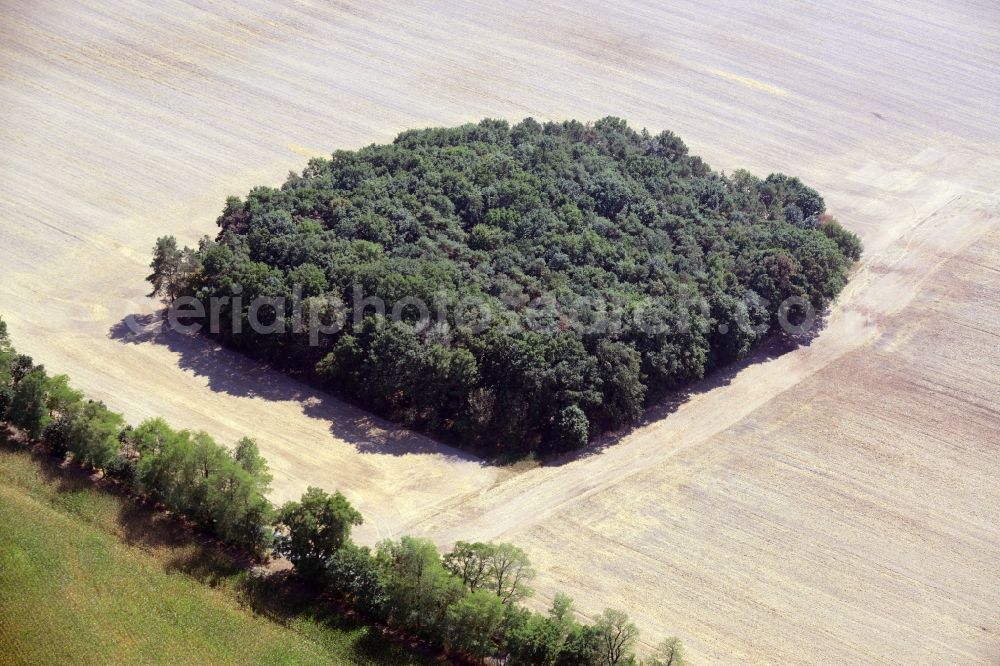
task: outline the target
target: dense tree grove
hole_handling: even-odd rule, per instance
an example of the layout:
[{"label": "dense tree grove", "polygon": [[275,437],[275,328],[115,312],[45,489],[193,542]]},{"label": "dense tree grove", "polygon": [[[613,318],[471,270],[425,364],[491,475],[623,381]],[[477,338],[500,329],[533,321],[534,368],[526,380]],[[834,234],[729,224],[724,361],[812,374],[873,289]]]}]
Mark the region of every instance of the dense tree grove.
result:
[{"label": "dense tree grove", "polygon": [[[244,199],[230,197],[219,220],[220,233],[195,250],[179,249],[171,237],[158,240],[150,280],[160,296],[239,297],[220,304],[218,334],[230,346],[314,378],[396,420],[447,435],[488,453],[578,448],[592,433],[634,422],[650,398],[742,357],[778,324],[781,304],[792,296],[822,309],[843,287],[850,262],[860,255],[859,239],[826,215],[822,197],[797,179],[776,173],[762,180],[742,170],[728,176],[715,173],[674,134],[636,132],[620,119],[606,118],[592,124],[485,121],[460,127],[404,132],[393,143],[311,160],[301,175],[292,173],[281,188],[257,187]],[[320,324],[332,324],[340,303],[352,308],[334,334],[320,334]],[[283,299],[255,310],[256,298]],[[378,297],[386,306],[380,310],[369,298]]]},{"label": "dense tree grove", "polygon": [[407,536],[379,543],[374,551],[351,542],[352,527],[362,523],[362,516],[341,493],[309,488],[299,501],[289,502],[275,511],[266,497],[271,476],[254,440],[244,437],[229,452],[205,433],[174,429],[161,418],[148,419],[135,428],[125,425],[123,417],[71,388],[65,375],[53,377],[11,347],[4,322],[0,318],[0,420],[16,425],[60,455],[72,454],[73,460],[125,485],[136,494],[150,498],[227,542],[259,557],[272,552],[288,557],[302,579],[320,591],[331,593],[372,620],[390,626],[408,636],[420,638],[467,663],[503,663],[513,666],[683,666],[681,646],[675,637],[663,642],[657,653],[639,662],[633,651],[639,632],[623,612],[608,608],[591,624],[579,622],[568,596],[557,594],[548,613],[536,613],[520,604],[531,595],[535,572],[526,553],[510,543],[458,543],[443,556],[431,541]]}]

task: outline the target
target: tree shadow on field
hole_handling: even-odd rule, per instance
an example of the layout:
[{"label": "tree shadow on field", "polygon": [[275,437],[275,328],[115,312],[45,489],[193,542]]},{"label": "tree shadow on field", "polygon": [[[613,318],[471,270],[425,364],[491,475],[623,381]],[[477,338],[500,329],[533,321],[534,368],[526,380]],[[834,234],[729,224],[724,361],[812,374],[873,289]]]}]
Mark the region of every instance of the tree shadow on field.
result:
[{"label": "tree shadow on field", "polygon": [[654,404],[645,410],[640,420],[628,427],[599,435],[582,449],[564,454],[544,461],[543,466],[559,466],[598,454],[614,446],[634,432],[667,418],[694,397],[728,385],[746,368],[778,358],[799,348],[810,346],[826,325],[827,313],[817,314],[815,321],[808,331],[798,334],[773,334],[768,337],[745,358],[732,364],[709,371],[702,379],[666,392],[654,400]]},{"label": "tree shadow on field", "polygon": [[328,423],[331,436],[350,444],[358,451],[365,454],[399,456],[414,454],[440,455],[450,459],[486,465],[479,457],[382,419],[348,402],[330,395],[261,362],[226,348],[206,335],[171,329],[162,311],[152,314],[128,315],[111,327],[107,336],[124,344],[136,345],[151,344],[165,347],[176,356],[178,367],[206,380],[211,391],[244,398],[260,398],[271,401],[294,401],[300,404],[304,415]]},{"label": "tree shadow on field", "polygon": [[126,499],[122,502],[117,518],[122,541],[129,545],[158,553],[167,573],[183,573],[204,584],[214,587],[235,576],[252,566],[253,562],[244,555],[226,547],[210,537],[198,531],[181,518],[155,508],[149,504]]},{"label": "tree shadow on field", "polygon": [[111,327],[107,336],[125,344],[154,344],[166,347],[178,357],[178,366],[200,377],[207,378],[210,388],[214,391],[240,397],[258,397],[270,400],[300,400],[306,388],[259,363],[237,353],[226,349],[205,335],[172,329],[162,312],[143,315],[128,315]]},{"label": "tree shadow on field", "polygon": [[303,621],[341,632],[354,632],[362,628],[366,630],[351,644],[355,652],[372,663],[401,664],[435,663],[447,666],[454,662],[444,659],[438,652],[419,640],[405,640],[399,635],[387,636],[385,627],[378,627],[328,595],[318,593],[289,569],[247,577],[239,589],[241,604],[274,622],[287,625],[290,620]]},{"label": "tree shadow on field", "polygon": [[[439,455],[456,461],[471,462],[484,466],[512,462],[499,456],[485,459],[376,416],[349,402],[330,395],[261,362],[227,348],[205,335],[170,329],[163,311],[151,314],[127,316],[110,328],[108,336],[125,344],[154,344],[164,346],[177,356],[179,367],[207,380],[211,390],[238,397],[257,397],[272,401],[294,401],[300,404],[303,414],[329,424],[329,431],[334,438],[349,443],[362,454],[401,456],[412,454]],[[647,408],[639,421],[628,428],[599,435],[583,449],[543,459],[543,466],[558,466],[602,452],[635,431],[666,418],[693,397],[727,385],[746,367],[777,358],[800,347],[809,346],[825,327],[827,313],[819,313],[808,330],[800,334],[773,334],[741,361],[711,371],[702,379],[662,394]]]},{"label": "tree shadow on field", "polygon": [[61,456],[52,453],[28,440],[27,436],[10,426],[0,424],[0,450],[11,452],[27,452],[35,464],[40,478],[59,495],[67,495],[87,490],[93,487],[91,475],[74,465],[65,455]]},{"label": "tree shadow on field", "polygon": [[[221,579],[249,566],[249,560],[234,553],[225,552],[218,543],[193,531],[189,525],[130,494],[121,486],[73,463],[70,456],[56,454],[44,447],[30,442],[13,430],[0,431],[0,450],[27,453],[31,458],[41,483],[51,491],[50,502],[77,513],[97,527],[112,531],[125,544],[156,553],[168,572],[182,572],[213,586]],[[98,497],[102,494],[113,499],[112,503],[96,505],[89,503],[78,504],[77,495]],[[95,508],[102,505],[110,509],[106,514]]]},{"label": "tree shadow on field", "polygon": [[[12,430],[0,431],[0,450],[30,454],[39,478],[50,491],[53,504],[71,509],[99,528],[115,532],[115,536],[125,544],[155,553],[168,572],[181,572],[213,586],[222,579],[250,566],[253,562],[235,552],[229,552],[214,540],[197,532],[187,523],[129,493],[124,487],[74,463],[71,456],[55,454],[43,446],[27,441],[22,434]],[[109,507],[107,514],[89,507],[96,505],[83,503],[87,510],[81,512],[75,499],[77,495],[98,496],[97,493],[114,499],[112,503],[99,505]]]},{"label": "tree shadow on field", "polygon": [[208,586],[222,588],[233,594],[239,605],[272,622],[286,627],[300,623],[322,627],[334,632],[356,634],[350,648],[359,656],[373,663],[413,664],[432,662],[417,655],[434,655],[420,644],[404,646],[383,636],[383,630],[300,580],[282,559],[261,566],[241,553],[193,530],[191,526],[166,513],[124,498],[118,520],[127,544],[153,551],[167,573],[180,573]]}]

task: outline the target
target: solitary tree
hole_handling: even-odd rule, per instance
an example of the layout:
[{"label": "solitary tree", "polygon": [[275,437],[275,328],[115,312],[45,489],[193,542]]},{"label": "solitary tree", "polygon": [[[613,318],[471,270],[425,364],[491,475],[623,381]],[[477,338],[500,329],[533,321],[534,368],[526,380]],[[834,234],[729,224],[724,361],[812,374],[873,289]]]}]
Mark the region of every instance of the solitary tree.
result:
[{"label": "solitary tree", "polygon": [[152,261],[150,265],[152,272],[146,279],[153,287],[150,297],[158,297],[168,302],[172,301],[178,297],[184,279],[193,270],[196,259],[194,251],[186,247],[182,250],[178,248],[176,240],[173,236],[165,236],[157,239],[154,249]]}]

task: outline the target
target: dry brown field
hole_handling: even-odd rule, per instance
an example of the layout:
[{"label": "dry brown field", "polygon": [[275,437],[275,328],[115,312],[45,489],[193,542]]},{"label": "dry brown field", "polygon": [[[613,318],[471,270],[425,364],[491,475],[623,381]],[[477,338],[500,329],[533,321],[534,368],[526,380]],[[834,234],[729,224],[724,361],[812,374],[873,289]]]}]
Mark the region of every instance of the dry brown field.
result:
[{"label": "dry brown field", "polygon": [[[1000,664],[1000,8],[993,2],[651,2],[344,2],[255,0],[236,7],[206,0],[118,1],[0,0],[0,309],[18,346],[134,420],[155,414],[230,441],[247,432],[258,438],[275,471],[275,500],[294,498],[309,484],[342,489],[368,517],[359,537],[367,542],[404,531],[429,535],[444,546],[457,539],[510,539],[527,549],[539,567],[537,604],[560,588],[572,594],[585,615],[613,605],[630,611],[650,643],[664,634],[680,635],[696,664]],[[678,403],[652,409],[647,423],[590,454],[523,472],[497,469],[445,445],[399,429],[197,338],[155,332],[122,336],[122,318],[154,311],[143,282],[153,239],[168,232],[189,243],[212,232],[226,195],[277,182],[312,156],[390,139],[403,129],[482,118],[595,119],[611,113],[655,131],[671,128],[716,169],[794,173],[822,192],[832,213],[865,240],[867,253],[816,339],[784,354],[762,352],[738,370],[707,378]]]}]

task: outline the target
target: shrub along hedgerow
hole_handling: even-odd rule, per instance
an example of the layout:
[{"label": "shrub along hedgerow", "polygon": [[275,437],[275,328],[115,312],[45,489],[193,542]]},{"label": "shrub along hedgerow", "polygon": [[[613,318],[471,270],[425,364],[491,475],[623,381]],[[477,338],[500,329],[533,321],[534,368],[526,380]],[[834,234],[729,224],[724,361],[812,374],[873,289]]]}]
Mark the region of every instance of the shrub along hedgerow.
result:
[{"label": "shrub along hedgerow", "polygon": [[[609,665],[637,663],[633,651],[639,632],[623,612],[607,609],[591,625],[577,621],[570,598],[557,594],[548,613],[530,611],[519,603],[532,594],[530,584],[535,575],[526,553],[512,544],[458,543],[443,557],[431,541],[408,536],[379,543],[374,551],[351,542],[351,528],[364,520],[341,493],[309,488],[300,500],[275,509],[266,497],[271,476],[254,440],[243,438],[229,451],[205,433],[173,429],[161,418],[148,419],[136,427],[126,426],[123,417],[71,388],[65,375],[50,377],[44,368],[11,347],[5,324],[0,318],[0,420],[15,426],[52,449],[123,483],[137,495],[149,497],[224,541],[258,557],[272,553],[289,558],[301,578],[319,590],[330,592],[368,618],[435,645],[466,661],[480,662],[493,657],[511,665]],[[649,666],[682,664],[681,647],[675,638],[663,642],[657,655],[643,662]]]}]

